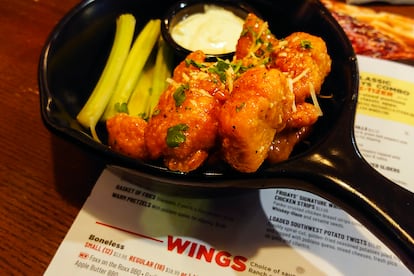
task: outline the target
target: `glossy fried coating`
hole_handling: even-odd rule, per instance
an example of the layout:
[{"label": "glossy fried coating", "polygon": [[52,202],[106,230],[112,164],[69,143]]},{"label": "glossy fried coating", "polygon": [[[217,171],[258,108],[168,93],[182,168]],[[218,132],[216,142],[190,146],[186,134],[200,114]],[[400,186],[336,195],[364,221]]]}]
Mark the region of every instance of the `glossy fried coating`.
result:
[{"label": "glossy fried coating", "polygon": [[289,87],[285,77],[278,69],[266,69],[263,65],[249,70],[243,74],[235,81],[233,91],[229,100],[226,101],[222,107],[219,118],[220,125],[219,129],[222,149],[224,159],[235,169],[242,172],[253,172],[257,170],[266,158],[271,144],[276,133],[284,128],[293,104],[293,95]]},{"label": "glossy fried coating", "polygon": [[198,89],[206,92],[220,101],[224,101],[229,97],[229,92],[224,83],[220,79],[218,75],[209,73],[197,66],[207,66],[214,63],[212,62],[205,62],[206,56],[202,51],[194,51],[187,56],[174,70],[173,77],[174,82],[177,84],[182,83],[180,84],[191,83],[192,89]]},{"label": "glossy fried coating", "polygon": [[298,129],[302,127],[305,127],[313,125],[318,119],[321,114],[319,113],[320,111],[313,104],[305,102],[296,105],[296,110],[290,114],[289,119],[288,117],[286,128],[291,128]]},{"label": "glossy fried coating", "polygon": [[219,150],[222,158],[236,170],[248,173],[256,171],[265,160],[272,163],[286,160],[296,144],[308,135],[321,113],[316,96],[320,91],[323,81],[330,71],[331,61],[324,42],[321,38],[302,32],[295,33],[280,41],[270,31],[267,23],[253,14],[249,14],[244,24],[243,31],[237,44],[235,55],[232,61],[205,62],[205,54],[199,50],[188,55],[175,69],[168,87],[161,96],[153,115],[147,123],[142,119],[121,115],[107,122],[110,146],[115,150],[133,157],[152,160],[162,158],[167,168],[174,171],[189,172],[201,166],[213,151]]},{"label": "glossy fried coating", "polygon": [[280,70],[289,78],[290,86],[294,93],[296,109],[292,112],[288,123],[287,128],[298,128],[313,125],[322,113],[316,106],[305,101],[311,98],[311,93],[319,94],[323,82],[325,78],[330,71],[331,65],[331,60],[327,52],[325,42],[320,38],[304,32],[296,32],[284,39],[278,40],[270,31],[267,23],[254,14],[249,14],[247,17],[243,26],[243,31],[238,41],[236,49],[236,59],[242,60],[244,66],[265,66],[268,68],[276,68]]},{"label": "glossy fried coating", "polygon": [[254,66],[262,64],[267,61],[267,58],[269,58],[278,43],[278,41],[274,35],[270,31],[267,23],[253,13],[249,13],[246,18],[243,27],[242,33],[236,45],[235,58],[243,61],[243,65],[248,66]]},{"label": "glossy fried coating", "polygon": [[311,90],[314,90],[315,94],[319,93],[325,78],[329,73],[331,68],[331,61],[325,42],[319,37],[303,32],[296,32],[288,36],[285,40],[281,40],[277,48],[273,53],[272,62],[274,63],[270,66],[277,68],[288,75],[287,76],[293,80],[293,91],[295,95],[295,99],[296,103],[300,103],[304,102],[306,98],[310,97]]},{"label": "glossy fried coating", "polygon": [[143,159],[147,159],[147,151],[145,145],[145,139],[144,134],[147,123],[145,120],[140,117],[135,116],[131,116],[125,113],[119,113],[106,121],[106,126],[108,133],[108,145],[115,151],[126,155],[133,158]]},{"label": "glossy fried coating", "polygon": [[[151,159],[156,159],[162,157],[166,166],[171,170],[175,171],[188,172],[196,169],[207,159],[210,149],[215,146],[218,133],[218,129],[217,112],[220,105],[218,100],[211,93],[221,93],[222,85],[196,67],[184,61],[174,70],[173,81],[162,95],[156,108],[156,114],[149,121],[145,133],[145,139],[147,148]],[[204,55],[200,52],[190,53],[187,59],[199,62],[204,61]],[[181,139],[176,144],[169,142],[174,136]]]}]

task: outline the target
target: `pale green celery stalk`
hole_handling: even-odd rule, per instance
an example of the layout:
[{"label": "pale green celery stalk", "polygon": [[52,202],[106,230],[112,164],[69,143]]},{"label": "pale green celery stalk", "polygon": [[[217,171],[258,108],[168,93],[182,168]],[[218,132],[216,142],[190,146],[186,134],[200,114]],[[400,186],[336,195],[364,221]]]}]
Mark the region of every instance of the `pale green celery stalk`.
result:
[{"label": "pale green celery stalk", "polygon": [[149,21],[140,33],[134,42],[126,61],[123,69],[119,78],[118,83],[112,96],[101,119],[106,120],[118,113],[117,107],[128,103],[130,97],[134,89],[145,64],[150,55],[153,48],[158,39],[160,32],[160,19],[154,19]]},{"label": "pale green celery stalk", "polygon": [[148,117],[147,108],[147,103],[149,100],[152,88],[153,73],[154,65],[154,59],[147,60],[147,62],[142,72],[139,77],[136,87],[132,93],[127,105],[128,109],[128,113],[133,116],[139,116],[145,119]]},{"label": "pale green celery stalk", "polygon": [[115,88],[119,76],[126,60],[132,44],[136,21],[133,15],[129,14],[122,14],[117,18],[115,35],[110,54],[106,62],[106,64],[94,89],[83,107],[76,117],[80,124],[86,128],[89,128],[93,137],[96,141],[100,141],[97,135],[95,128],[107,105]]},{"label": "pale green celery stalk", "polygon": [[160,36],[158,43],[158,49],[155,62],[154,69],[153,78],[152,93],[149,100],[147,104],[147,112],[150,118],[151,117],[158,102],[161,95],[167,87],[167,78],[171,77],[173,68],[173,53],[170,47],[166,44],[164,40]]}]

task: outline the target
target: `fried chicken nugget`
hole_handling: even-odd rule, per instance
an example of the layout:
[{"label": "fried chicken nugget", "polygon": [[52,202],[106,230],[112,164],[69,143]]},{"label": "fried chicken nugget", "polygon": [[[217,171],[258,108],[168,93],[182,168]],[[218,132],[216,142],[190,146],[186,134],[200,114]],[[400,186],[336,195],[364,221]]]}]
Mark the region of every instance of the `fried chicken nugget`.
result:
[{"label": "fried chicken nugget", "polygon": [[133,158],[136,158],[145,160],[148,154],[145,146],[144,133],[147,123],[145,120],[140,117],[135,116],[131,116],[125,113],[119,113],[106,121],[106,126],[108,133],[108,145],[115,151],[126,155]]},{"label": "fried chicken nugget", "polygon": [[269,56],[272,52],[274,47],[278,45],[278,41],[274,35],[269,31],[268,23],[264,21],[256,15],[252,13],[249,13],[246,18],[244,23],[242,32],[237,44],[236,45],[235,57],[239,60],[243,60],[243,65],[257,65],[257,63]]},{"label": "fried chicken nugget", "polygon": [[288,36],[285,40],[281,40],[279,43],[278,49],[274,51],[272,60],[274,61],[272,67],[277,68],[288,75],[293,81],[293,91],[295,95],[295,102],[300,103],[304,102],[306,98],[310,97],[311,89],[318,95],[325,78],[329,73],[331,69],[331,61],[325,42],[319,37],[303,32],[296,32]]},{"label": "fried chicken nugget", "polygon": [[219,117],[219,134],[221,138],[223,157],[232,167],[241,172],[253,172],[257,170],[266,158],[270,146],[277,131],[281,130],[285,127],[288,115],[291,110],[293,104],[294,98],[284,75],[278,69],[267,69],[264,67],[256,67],[249,70],[243,74],[235,81],[234,86],[230,99],[225,102],[221,109]]},{"label": "fried chicken nugget", "polygon": [[[218,132],[218,126],[217,113],[220,105],[219,100],[209,93],[215,93],[223,87],[218,83],[214,82],[212,78],[198,68],[184,61],[174,70],[173,82],[161,96],[158,104],[156,108],[156,113],[149,121],[145,133],[145,141],[151,159],[156,159],[162,157],[166,166],[171,170],[175,171],[188,172],[196,169],[207,159],[210,149],[216,145]],[[202,62],[205,56],[200,52],[194,52],[189,55],[186,60],[192,60],[196,62]]]}]

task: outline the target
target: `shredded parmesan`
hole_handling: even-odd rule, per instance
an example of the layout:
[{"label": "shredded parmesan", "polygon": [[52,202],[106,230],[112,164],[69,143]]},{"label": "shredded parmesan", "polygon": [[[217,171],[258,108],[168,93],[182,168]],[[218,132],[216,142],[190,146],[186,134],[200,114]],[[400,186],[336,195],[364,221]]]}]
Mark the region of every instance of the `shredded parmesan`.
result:
[{"label": "shredded parmesan", "polygon": [[232,67],[230,65],[229,68],[225,71],[226,75],[226,82],[229,92],[231,93],[233,89],[233,79],[234,71]]},{"label": "shredded parmesan", "polygon": [[309,72],[309,68],[307,68],[304,70],[297,76],[292,80],[293,82],[294,83],[298,81],[302,78]]},{"label": "shredded parmesan", "polygon": [[253,37],[255,40],[251,46],[250,47],[249,51],[248,51],[250,55],[254,56],[255,52],[262,46],[262,43],[256,43],[256,39],[257,40],[262,36],[263,32],[265,32],[268,28],[268,24],[269,23],[265,22],[259,27],[261,27],[258,32],[256,36],[253,36]]},{"label": "shredded parmesan", "polygon": [[167,78],[166,81],[167,83],[172,85],[176,82],[171,78]]},{"label": "shredded parmesan", "polygon": [[319,117],[320,116],[324,115],[323,114],[322,109],[321,109],[319,104],[317,98],[314,87],[312,83],[309,83],[309,86],[311,98],[316,109],[317,109]]},{"label": "shredded parmesan", "polygon": [[[290,91],[293,95],[295,97],[295,94],[293,92],[293,80],[291,78],[287,78],[288,86],[288,87]],[[295,99],[294,99],[292,103],[292,111],[294,112],[298,111],[297,110],[295,102]]]},{"label": "shredded parmesan", "polygon": [[195,72],[191,72],[191,75],[192,79],[205,80],[206,80],[210,79],[210,75],[207,72],[203,71],[193,71]]},{"label": "shredded parmesan", "polygon": [[179,87],[180,84],[173,79],[171,78],[167,78],[166,81],[168,84],[176,88]]},{"label": "shredded parmesan", "polygon": [[279,41],[279,47],[283,48],[284,47],[288,45],[288,41],[286,40],[283,40]]},{"label": "shredded parmesan", "polygon": [[256,57],[256,55],[255,54],[258,49],[261,49],[259,48],[263,45],[260,43],[254,44],[255,46],[256,47],[251,47],[249,53],[250,56],[252,57]]},{"label": "shredded parmesan", "polygon": [[192,90],[195,91],[204,96],[208,97],[212,97],[213,96],[204,89],[198,88],[200,89],[196,89]]},{"label": "shredded parmesan", "polygon": [[183,79],[187,82],[191,79],[190,78],[187,74],[183,73],[182,75]]}]

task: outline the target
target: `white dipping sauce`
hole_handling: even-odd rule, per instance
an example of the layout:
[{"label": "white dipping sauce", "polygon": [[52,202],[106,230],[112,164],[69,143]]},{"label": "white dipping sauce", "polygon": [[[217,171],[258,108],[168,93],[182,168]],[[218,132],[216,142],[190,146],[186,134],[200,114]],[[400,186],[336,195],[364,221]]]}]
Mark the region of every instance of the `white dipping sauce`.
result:
[{"label": "white dipping sauce", "polygon": [[197,13],[189,16],[178,23],[171,31],[172,38],[181,46],[192,51],[201,50],[207,54],[221,54],[233,52],[235,51],[236,45],[242,31],[244,20],[233,13],[232,12],[220,7],[212,5],[206,5],[204,8],[204,13]]}]

